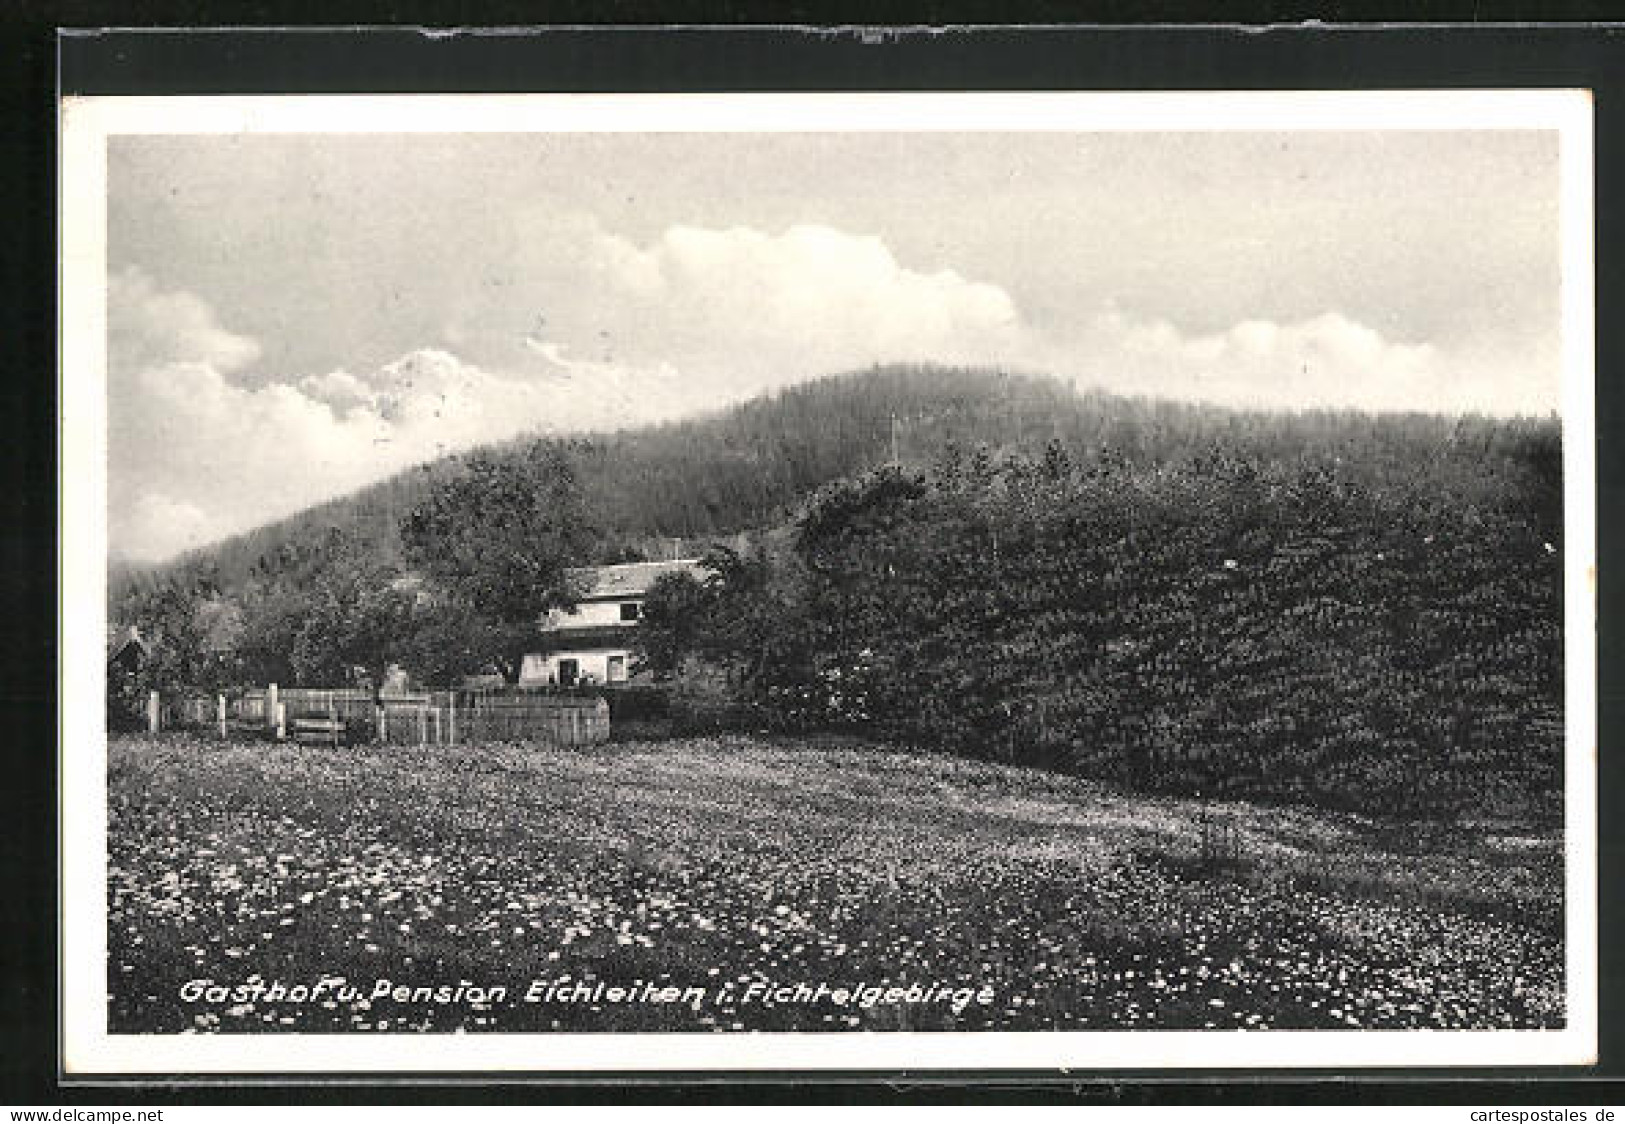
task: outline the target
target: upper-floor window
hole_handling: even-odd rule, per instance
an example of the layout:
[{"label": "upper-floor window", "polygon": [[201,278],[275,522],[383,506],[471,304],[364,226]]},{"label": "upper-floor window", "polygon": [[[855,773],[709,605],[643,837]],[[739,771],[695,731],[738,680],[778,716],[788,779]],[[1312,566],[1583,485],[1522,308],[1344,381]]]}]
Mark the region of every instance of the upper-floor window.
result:
[{"label": "upper-floor window", "polygon": [[637,621],[641,614],[641,602],[622,602],[619,607],[620,613],[620,621],[629,622]]}]

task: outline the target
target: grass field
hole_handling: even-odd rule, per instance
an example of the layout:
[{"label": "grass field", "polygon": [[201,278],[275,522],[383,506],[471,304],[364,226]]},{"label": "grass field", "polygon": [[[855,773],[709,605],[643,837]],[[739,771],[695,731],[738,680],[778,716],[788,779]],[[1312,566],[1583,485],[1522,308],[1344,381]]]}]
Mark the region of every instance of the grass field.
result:
[{"label": "grass field", "polygon": [[1235,826],[1240,856],[1220,863],[1203,854],[1195,802],[1134,796],[1066,777],[857,744],[735,737],[610,745],[585,751],[511,746],[318,748],[116,736],[109,745],[109,978],[111,1031],[982,1029],[1551,1027],[1562,1025],[1562,846],[1555,830],[1481,824],[1431,831],[1306,810],[1221,803],[1204,813]]}]

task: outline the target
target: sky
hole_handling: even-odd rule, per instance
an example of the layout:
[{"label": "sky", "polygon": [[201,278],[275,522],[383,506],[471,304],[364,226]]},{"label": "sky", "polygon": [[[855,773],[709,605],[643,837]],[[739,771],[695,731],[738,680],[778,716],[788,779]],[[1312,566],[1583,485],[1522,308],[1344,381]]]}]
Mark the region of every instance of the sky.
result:
[{"label": "sky", "polygon": [[612,428],[704,412],[808,378],[899,360],[993,365],[1125,393],[1284,409],[1312,407],[1545,414],[1559,407],[1560,341],[1557,135],[1549,131],[1321,133],[426,134],[115,136],[108,140],[109,545],[118,557],[155,561],[283,516],[439,455],[523,433]]}]

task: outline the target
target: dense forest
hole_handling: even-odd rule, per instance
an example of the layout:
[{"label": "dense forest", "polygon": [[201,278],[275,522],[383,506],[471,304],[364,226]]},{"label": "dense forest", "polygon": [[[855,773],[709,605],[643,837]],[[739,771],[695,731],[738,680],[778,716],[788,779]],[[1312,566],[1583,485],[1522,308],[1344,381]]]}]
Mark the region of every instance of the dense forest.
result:
[{"label": "dense forest", "polygon": [[374,681],[394,662],[425,683],[513,667],[540,611],[570,602],[569,566],[658,555],[680,536],[686,553],[707,552],[712,579],[662,582],[646,606],[642,660],[674,699],[703,700],[715,722],[863,730],[909,744],[1114,779],[1138,787],[1267,797],[1428,816],[1550,808],[1562,780],[1562,440],[1557,420],[1336,413],[1253,413],[1076,392],[1059,381],[972,370],[893,367],[819,380],[701,419],[609,434],[524,440],[448,458],[113,586],[110,620],[141,625],[159,653],[143,674],[175,683]]}]

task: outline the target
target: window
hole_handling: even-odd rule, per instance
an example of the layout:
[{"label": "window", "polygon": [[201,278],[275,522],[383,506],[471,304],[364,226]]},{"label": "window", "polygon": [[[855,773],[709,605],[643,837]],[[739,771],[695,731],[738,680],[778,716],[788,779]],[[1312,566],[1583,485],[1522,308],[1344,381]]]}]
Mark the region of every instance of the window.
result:
[{"label": "window", "polygon": [[625,622],[633,622],[639,620],[641,613],[641,602],[624,602],[619,605],[620,613],[620,621]]}]

